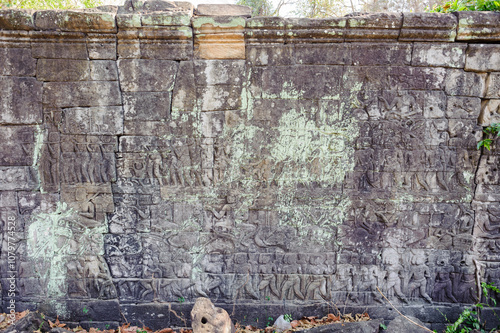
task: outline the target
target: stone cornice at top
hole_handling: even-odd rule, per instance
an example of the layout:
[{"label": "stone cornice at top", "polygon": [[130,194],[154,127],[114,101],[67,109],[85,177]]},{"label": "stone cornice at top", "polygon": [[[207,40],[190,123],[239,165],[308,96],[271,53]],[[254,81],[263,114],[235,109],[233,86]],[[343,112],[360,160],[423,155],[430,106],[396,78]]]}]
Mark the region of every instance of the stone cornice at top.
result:
[{"label": "stone cornice at top", "polygon": [[[211,26],[229,28],[234,23],[236,29],[244,29],[246,43],[325,43],[358,41],[403,42],[420,41],[439,42],[472,41],[500,41],[500,12],[461,12],[450,14],[428,13],[373,13],[353,15],[337,18],[317,19],[266,17],[250,17],[251,9],[245,6],[233,5],[200,5],[195,9],[191,3],[183,1],[141,0],[129,0],[122,6],[103,6],[91,9],[73,10],[0,10],[0,30],[94,33],[116,33],[123,30],[151,29],[162,30],[189,29],[204,24],[202,16],[209,20]],[[207,33],[217,33],[217,29],[209,29]],[[191,38],[192,34],[184,34],[187,38]],[[227,20],[231,16],[235,20]]]}]

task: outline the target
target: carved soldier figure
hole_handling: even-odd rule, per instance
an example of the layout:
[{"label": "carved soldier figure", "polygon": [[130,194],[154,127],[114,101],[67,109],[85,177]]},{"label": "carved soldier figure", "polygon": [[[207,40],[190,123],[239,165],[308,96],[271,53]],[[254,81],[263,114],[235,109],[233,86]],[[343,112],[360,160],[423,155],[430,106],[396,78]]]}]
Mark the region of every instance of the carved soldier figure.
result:
[{"label": "carved soldier figure", "polygon": [[448,258],[444,254],[437,260],[435,269],[436,271],[436,278],[434,283],[433,298],[439,302],[446,302],[446,297],[453,302],[458,303],[458,302],[452,293],[452,283],[450,278],[450,274],[453,270],[453,266],[449,265]]},{"label": "carved soldier figure", "polygon": [[430,297],[427,293],[427,281],[430,277],[429,269],[425,264],[426,260],[424,251],[420,250],[414,250],[411,260],[411,265],[412,263],[409,279],[408,292],[410,297],[414,291],[418,290],[420,294],[424,299],[430,303],[432,303],[432,299]]},{"label": "carved soldier figure", "polygon": [[403,303],[408,303],[406,298],[401,289],[401,277],[403,273],[403,268],[399,262],[399,257],[398,253],[394,250],[389,248],[385,248],[382,253],[382,261],[385,266],[386,273],[385,280],[385,288],[386,292],[390,295],[394,293]]}]

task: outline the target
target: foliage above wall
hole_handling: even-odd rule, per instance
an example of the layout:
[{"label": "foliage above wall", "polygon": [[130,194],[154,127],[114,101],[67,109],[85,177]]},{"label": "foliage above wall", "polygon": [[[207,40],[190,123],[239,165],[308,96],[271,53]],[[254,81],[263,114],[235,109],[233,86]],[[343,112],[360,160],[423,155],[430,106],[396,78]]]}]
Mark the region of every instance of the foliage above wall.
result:
[{"label": "foliage above wall", "polygon": [[500,1],[492,0],[456,0],[447,2],[442,5],[437,5],[428,11],[432,12],[447,13],[461,11],[500,11]]},{"label": "foliage above wall", "polygon": [[99,6],[103,4],[103,0],[0,0],[0,9],[9,9],[13,8],[26,9],[64,9],[87,8],[91,8]]}]

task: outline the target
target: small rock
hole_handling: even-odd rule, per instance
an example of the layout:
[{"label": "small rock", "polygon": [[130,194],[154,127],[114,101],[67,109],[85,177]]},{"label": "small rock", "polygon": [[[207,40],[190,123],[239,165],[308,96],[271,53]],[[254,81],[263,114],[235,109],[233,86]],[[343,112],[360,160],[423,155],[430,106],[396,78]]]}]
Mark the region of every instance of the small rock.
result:
[{"label": "small rock", "polygon": [[[412,323],[406,319],[400,316],[391,321],[387,326],[387,329],[383,332],[392,333],[398,333],[402,332],[409,333],[421,333],[429,331]],[[417,324],[426,327],[419,319],[409,316],[406,317],[410,319]]]},{"label": "small rock", "polygon": [[37,330],[46,331],[50,330],[48,323],[44,321],[44,319],[40,313],[36,312],[30,312],[30,313],[5,329],[2,333],[30,332],[33,332]]},{"label": "small rock", "polygon": [[208,298],[201,297],[197,298],[191,313],[193,333],[235,333],[235,328],[228,314],[224,309],[216,307],[213,304]]},{"label": "small rock", "polygon": [[289,329],[292,329],[292,327],[291,323],[285,320],[283,315],[280,315],[276,320],[273,326],[277,332],[282,332]]}]

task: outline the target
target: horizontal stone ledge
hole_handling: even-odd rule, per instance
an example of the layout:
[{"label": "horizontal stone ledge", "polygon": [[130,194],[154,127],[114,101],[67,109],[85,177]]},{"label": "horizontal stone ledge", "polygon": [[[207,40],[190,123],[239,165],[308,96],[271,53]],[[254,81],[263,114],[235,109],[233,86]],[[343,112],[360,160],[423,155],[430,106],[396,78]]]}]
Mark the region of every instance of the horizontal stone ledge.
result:
[{"label": "horizontal stone ledge", "polygon": [[458,12],[456,14],[458,18],[458,28],[457,41],[500,41],[500,13],[496,12]]}]

